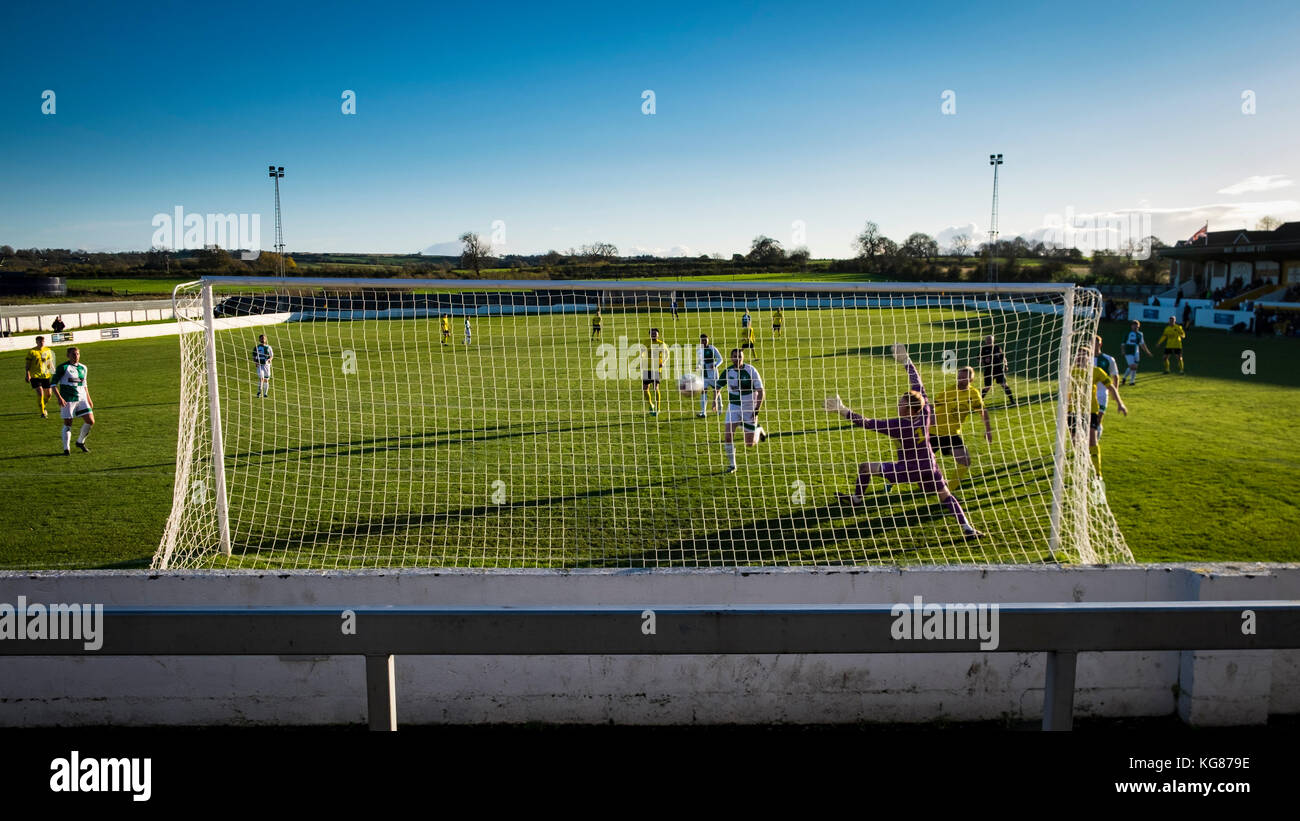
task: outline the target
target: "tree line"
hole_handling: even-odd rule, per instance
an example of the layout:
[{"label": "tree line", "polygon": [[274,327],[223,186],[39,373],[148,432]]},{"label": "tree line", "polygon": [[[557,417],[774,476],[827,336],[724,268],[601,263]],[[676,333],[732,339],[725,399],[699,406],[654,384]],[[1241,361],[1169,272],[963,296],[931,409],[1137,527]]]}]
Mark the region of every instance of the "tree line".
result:
[{"label": "tree line", "polygon": [[[636,276],[723,276],[736,273],[781,273],[817,270],[914,281],[984,281],[991,261],[995,263],[1000,281],[1044,281],[1067,279],[1107,282],[1134,281],[1148,283],[1167,282],[1169,267],[1155,252],[1165,245],[1155,236],[1115,251],[1099,251],[1086,258],[1078,248],[1066,248],[1017,236],[987,243],[959,233],[944,250],[931,235],[915,231],[899,243],[883,234],[876,223],[868,221],[852,242],[854,257],[813,261],[806,246],[786,250],[780,241],[762,234],[755,236],[747,253],[735,253],[728,259],[717,254],[670,258],[647,255],[621,256],[616,245],[604,241],[534,255],[497,254],[488,239],[472,231],[462,232],[460,256],[365,254],[300,254],[285,257],[287,275],[316,275],[383,277],[438,277],[616,278]],[[227,275],[269,275],[277,270],[277,255],[264,251],[253,261],[221,248],[111,253],[95,253],[62,249],[16,249],[0,245],[0,272],[89,277]],[[1151,253],[1143,258],[1138,249],[1148,245]]]}]

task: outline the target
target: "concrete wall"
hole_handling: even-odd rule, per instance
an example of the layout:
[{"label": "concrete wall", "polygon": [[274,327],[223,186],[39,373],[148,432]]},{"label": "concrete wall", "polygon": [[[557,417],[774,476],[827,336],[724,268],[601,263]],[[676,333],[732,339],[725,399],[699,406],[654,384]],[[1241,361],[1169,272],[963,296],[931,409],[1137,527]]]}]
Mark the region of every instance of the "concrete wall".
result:
[{"label": "concrete wall", "polygon": [[7,306],[0,307],[0,329],[11,334],[49,332],[51,323],[61,315],[67,330],[74,331],[83,327],[126,323],[169,320],[173,318],[172,300],[166,299],[139,301],[108,301],[85,303],[55,303]]},{"label": "concrete wall", "polygon": [[[52,338],[52,334],[46,332],[46,344],[52,346],[76,345],[80,346],[94,342],[123,340],[178,335],[180,331],[180,322],[164,322],[155,324],[63,332],[56,343]],[[287,322],[292,317],[291,313],[276,313],[214,319],[215,328],[220,330],[244,327],[256,327]],[[35,345],[35,334],[0,338],[0,352],[14,350],[27,350]]]},{"label": "concrete wall", "polygon": [[1239,310],[1223,310],[1211,308],[1203,308],[1194,311],[1195,327],[1199,329],[1210,329],[1229,330],[1238,323],[1245,323],[1249,329],[1254,322],[1254,312]]},{"label": "concrete wall", "polygon": [[[1037,720],[1041,717],[1045,660],[1041,654],[959,654],[722,656],[400,657],[396,661],[399,724],[488,722],[797,723]],[[1154,601],[1300,599],[1300,566],[1288,565],[1097,567],[1093,568],[819,569],[636,571],[439,571],[155,573],[134,572],[0,573],[0,602],[30,601],[135,604],[485,605],[773,603],[787,604],[907,602],[915,594],[935,602]],[[0,726],[182,724],[361,724],[365,718],[364,662],[360,657],[84,658],[6,658],[0,665]],[[1244,652],[1081,653],[1078,665],[1076,715],[1119,717],[1180,715],[1193,724],[1249,724],[1300,711],[1300,651]]]}]

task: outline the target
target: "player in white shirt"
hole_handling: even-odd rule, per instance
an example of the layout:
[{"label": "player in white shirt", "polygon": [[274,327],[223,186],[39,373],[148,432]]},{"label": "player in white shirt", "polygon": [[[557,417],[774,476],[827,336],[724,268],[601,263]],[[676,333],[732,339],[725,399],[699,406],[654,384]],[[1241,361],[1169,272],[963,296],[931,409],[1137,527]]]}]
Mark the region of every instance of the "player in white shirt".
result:
[{"label": "player in white shirt", "polygon": [[697,363],[698,369],[701,373],[705,388],[701,396],[701,405],[697,416],[701,418],[706,416],[710,398],[712,398],[712,406],[714,413],[720,412],[720,396],[723,385],[719,378],[719,367],[722,363],[722,356],[720,352],[715,346],[711,345],[707,334],[701,334],[698,348]]},{"label": "player in white shirt", "polygon": [[743,351],[734,348],[730,353],[732,364],[721,373],[721,380],[727,387],[729,402],[724,425],[724,449],[728,462],[728,474],[737,471],[733,434],[737,426],[744,429],[745,445],[752,447],[766,439],[768,435],[758,423],[758,417],[765,399],[765,390],[760,376],[754,366],[744,363]]},{"label": "player in white shirt", "polygon": [[259,379],[258,398],[269,396],[269,381],[271,374],[271,362],[274,357],[273,349],[267,342],[267,338],[264,334],[258,336],[258,343],[253,352],[253,358],[257,365],[257,374]]},{"label": "player in white shirt", "polygon": [[464,327],[465,345],[471,345],[471,337],[472,333],[470,320],[467,316],[464,321]]}]

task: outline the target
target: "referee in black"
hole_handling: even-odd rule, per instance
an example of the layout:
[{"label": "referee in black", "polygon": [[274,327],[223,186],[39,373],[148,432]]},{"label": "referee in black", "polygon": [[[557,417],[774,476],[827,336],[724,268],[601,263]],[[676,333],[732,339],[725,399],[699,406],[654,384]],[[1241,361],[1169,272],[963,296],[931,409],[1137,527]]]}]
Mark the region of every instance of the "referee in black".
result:
[{"label": "referee in black", "polygon": [[1007,396],[1008,404],[1015,404],[1014,395],[1007,382],[1006,375],[1006,355],[999,345],[997,345],[993,336],[989,335],[984,338],[980,356],[980,364],[983,375],[984,386],[981,392],[981,397],[986,397],[995,381],[1001,385]]}]

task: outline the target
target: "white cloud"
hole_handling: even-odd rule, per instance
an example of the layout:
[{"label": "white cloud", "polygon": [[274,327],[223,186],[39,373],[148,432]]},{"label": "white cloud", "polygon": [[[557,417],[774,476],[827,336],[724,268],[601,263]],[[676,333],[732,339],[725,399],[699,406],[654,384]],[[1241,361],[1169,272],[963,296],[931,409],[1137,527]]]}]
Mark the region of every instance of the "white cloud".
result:
[{"label": "white cloud", "polygon": [[934,237],[941,250],[948,251],[952,249],[953,241],[956,236],[965,234],[970,240],[971,244],[970,250],[974,251],[979,244],[987,240],[986,233],[980,230],[973,221],[962,225],[950,226],[937,233]]},{"label": "white cloud", "polygon": [[641,246],[632,246],[622,251],[622,256],[644,256],[646,255],[658,257],[685,257],[698,256],[689,247],[683,246],[674,246],[666,250],[661,247],[650,248]]},{"label": "white cloud", "polygon": [[1257,175],[1248,177],[1241,181],[1217,191],[1218,194],[1237,195],[1245,193],[1266,191],[1293,186],[1295,182],[1286,175]]},{"label": "white cloud", "polygon": [[1287,221],[1300,219],[1300,202],[1293,200],[1259,201],[1209,204],[1168,208],[1127,208],[1093,212],[1076,212],[1068,206],[1064,212],[1045,215],[1041,226],[1022,232],[1001,231],[1000,236],[1008,239],[1018,235],[1032,243],[1038,241],[1078,248],[1085,253],[1100,250],[1120,248],[1128,238],[1140,240],[1147,235],[1153,235],[1170,245],[1189,236],[1208,222],[1209,230],[1253,229],[1262,217],[1271,216]]}]

